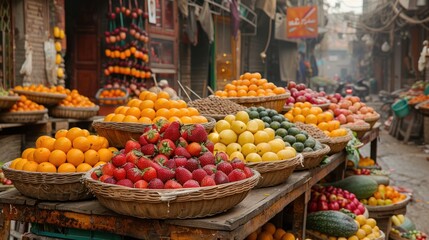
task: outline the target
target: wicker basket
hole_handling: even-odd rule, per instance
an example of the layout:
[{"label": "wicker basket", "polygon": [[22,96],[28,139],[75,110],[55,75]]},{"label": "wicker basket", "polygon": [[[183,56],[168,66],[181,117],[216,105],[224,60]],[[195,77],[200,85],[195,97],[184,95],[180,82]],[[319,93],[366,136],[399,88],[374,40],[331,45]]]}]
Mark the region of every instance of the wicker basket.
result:
[{"label": "wicker basket", "polygon": [[267,187],[274,186],[286,182],[289,177],[293,172],[298,165],[302,164],[302,160],[303,158],[302,154],[297,154],[297,156],[291,159],[276,161],[265,162],[249,163],[245,164],[249,167],[257,171],[261,174],[261,178],[257,184],[256,188]]},{"label": "wicker basket", "polygon": [[22,194],[29,197],[41,200],[58,201],[71,201],[87,199],[93,197],[83,183],[82,180],[83,173],[52,173],[30,172],[11,169],[8,167],[12,162],[8,162],[3,165],[2,169],[6,177],[12,181],[16,189]]},{"label": "wicker basket", "polygon": [[0,96],[0,109],[10,109],[20,98],[19,96]]},{"label": "wicker basket", "polygon": [[315,139],[321,142],[322,143],[327,143],[330,141],[330,137],[325,134],[322,130],[315,126],[311,124],[305,124],[300,122],[296,122],[295,125],[302,130],[306,131],[307,133]]},{"label": "wicker basket", "polygon": [[[97,92],[95,97],[100,105],[121,105],[126,104],[127,101],[129,96],[127,89],[123,88],[100,88]],[[117,97],[109,98],[101,97],[101,93],[105,90],[116,90],[118,89],[125,93],[126,94],[122,97]]]},{"label": "wicker basket", "polygon": [[37,92],[33,91],[19,90],[12,90],[16,93],[24,95],[29,99],[39,104],[41,104],[47,106],[51,106],[59,104],[62,100],[66,98],[67,96],[66,94],[54,93]]},{"label": "wicker basket", "polygon": [[87,119],[96,116],[98,112],[99,108],[99,106],[89,107],[74,107],[58,106],[51,109],[50,108],[49,114],[53,117],[62,118],[83,119]]},{"label": "wicker basket", "polygon": [[[323,235],[319,232],[312,230],[306,229],[305,233],[306,235],[306,237],[308,237],[314,240],[327,240],[332,239],[324,234]],[[375,240],[385,240],[385,236],[384,232],[380,230],[380,235],[379,237],[374,239]]]},{"label": "wicker basket", "polygon": [[380,118],[380,114],[377,114],[371,117],[368,117],[364,118],[364,121],[368,123],[369,125],[370,123],[370,129],[372,129],[372,128],[375,124]]},{"label": "wicker basket", "polygon": [[329,153],[330,149],[330,147],[328,145],[324,144],[322,144],[323,148],[319,150],[311,152],[304,152],[302,153],[303,157],[303,161],[302,165],[298,165],[296,169],[299,170],[304,170],[314,168],[318,166],[319,166],[320,162],[324,159],[325,155]]},{"label": "wicker basket", "polygon": [[267,108],[273,109],[279,112],[281,112],[285,103],[285,100],[290,96],[289,92],[284,94],[277,95],[273,96],[259,97],[235,97],[225,98],[227,99],[247,107],[260,106]]},{"label": "wicker basket", "polygon": [[322,104],[316,104],[312,106],[317,107],[319,107],[323,110],[325,111],[328,110],[331,103],[329,101],[328,103]]},{"label": "wicker basket", "polygon": [[382,215],[386,215],[386,216],[390,215],[394,215],[392,213],[396,211],[401,209],[406,208],[407,204],[409,203],[411,199],[410,195],[407,194],[406,197],[407,196],[403,201],[393,204],[389,205],[377,206],[364,205],[368,209],[370,217],[379,217]]},{"label": "wicker basket", "polygon": [[207,117],[215,119],[217,121],[222,120],[228,115],[220,115],[208,114],[204,114],[205,117],[207,118]]},{"label": "wicker basket", "polygon": [[0,122],[11,123],[27,123],[36,122],[42,120],[48,111],[46,108],[45,110],[33,111],[26,111],[12,112],[8,112],[0,113]]},{"label": "wicker basket", "polygon": [[[120,148],[123,148],[126,142],[131,139],[139,139],[145,128],[151,125],[146,124],[134,123],[112,122],[106,122],[102,119],[98,119],[93,121],[92,125],[99,135],[104,137],[108,140],[110,145]],[[208,122],[202,124],[208,133],[215,127],[216,120],[207,116]]]},{"label": "wicker basket", "polygon": [[209,216],[224,212],[233,207],[243,200],[249,192],[258,182],[260,175],[257,171],[254,171],[254,176],[240,181],[206,187],[177,189],[173,190],[167,189],[139,189],[104,183],[92,179],[90,176],[93,171],[100,168],[94,168],[85,174],[84,180],[86,185],[94,194],[102,205],[120,214],[142,218],[165,219],[179,219],[203,217]]},{"label": "wicker basket", "polygon": [[281,112],[284,113],[285,113],[289,112],[292,108],[292,106],[284,105]]},{"label": "wicker basket", "polygon": [[358,138],[362,138],[365,134],[367,132],[371,130],[371,127],[369,123],[365,123],[367,124],[358,125],[352,124],[345,124],[340,126],[346,128],[347,128],[354,132],[356,132],[356,137]]},{"label": "wicker basket", "polygon": [[349,130],[347,135],[340,137],[334,137],[329,139],[331,140],[327,143],[326,143],[330,148],[329,156],[330,155],[340,152],[346,147],[348,142],[353,138],[353,135],[351,131]]}]

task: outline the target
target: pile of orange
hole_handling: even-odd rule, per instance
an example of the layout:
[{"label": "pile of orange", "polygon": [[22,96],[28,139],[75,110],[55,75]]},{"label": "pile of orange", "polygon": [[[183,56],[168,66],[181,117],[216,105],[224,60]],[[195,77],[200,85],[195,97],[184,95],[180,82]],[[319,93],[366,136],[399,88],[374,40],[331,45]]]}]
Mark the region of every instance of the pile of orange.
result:
[{"label": "pile of orange", "polygon": [[14,87],[14,90],[21,90],[38,92],[51,93],[67,94],[70,90],[65,88],[61,86],[57,86],[47,87],[41,84],[37,85],[31,84],[33,85],[25,86],[18,86]]},{"label": "pile of orange", "polygon": [[399,192],[394,188],[391,186],[386,186],[382,184],[379,184],[377,190],[373,195],[373,196],[368,199],[362,199],[361,202],[367,205],[373,206],[388,205],[394,204],[402,201],[406,199],[406,195]]},{"label": "pile of orange", "polygon": [[106,138],[95,135],[90,135],[88,130],[75,127],[68,130],[64,129],[57,131],[54,137],[44,135],[38,138],[35,144],[35,148],[28,148],[23,151],[21,157],[12,161],[10,168],[18,170],[37,172],[48,172],[57,173],[76,172],[85,172],[95,167],[110,161],[113,156],[113,152],[119,151],[116,148],[110,147]]},{"label": "pile of orange", "polygon": [[20,96],[20,100],[18,101],[11,107],[9,111],[12,112],[32,111],[38,111],[43,110],[46,108],[42,105],[40,105],[28,99],[27,98],[26,96],[22,95]]},{"label": "pile of orange", "polygon": [[296,239],[293,233],[287,232],[283,229],[282,228],[278,228],[273,224],[269,222],[265,224],[260,228],[259,228],[246,237],[246,240],[294,240]]},{"label": "pile of orange", "polygon": [[107,122],[125,122],[151,124],[154,123],[162,119],[170,121],[178,121],[184,124],[206,123],[208,121],[205,117],[200,115],[198,109],[192,107],[188,107],[186,102],[182,100],[172,100],[167,92],[162,91],[157,94],[149,91],[144,91],[139,95],[139,99],[131,99],[126,106],[120,106],[115,109],[114,113],[108,114],[103,120]]},{"label": "pile of orange", "polygon": [[329,111],[324,112],[320,107],[314,107],[311,103],[307,102],[301,103],[303,102],[298,102],[284,115],[289,121],[294,122],[300,122],[317,126],[320,129],[328,136],[333,137],[338,137],[347,135],[348,133],[346,129],[340,127],[340,123],[338,120],[334,120],[334,115]]},{"label": "pile of orange", "polygon": [[91,107],[95,106],[95,104],[89,100],[89,98],[79,94],[80,93],[76,90],[71,90],[73,91],[68,92],[66,98],[60,102],[59,106],[78,107]]},{"label": "pile of orange", "polygon": [[[126,100],[125,101],[126,92],[125,92],[122,90],[117,88],[114,88],[110,89],[103,89],[99,95],[98,97],[101,104],[124,104]],[[115,99],[116,97],[117,99],[117,100]]]},{"label": "pile of orange", "polygon": [[218,97],[252,97],[273,96],[283,94],[286,92],[285,88],[279,87],[272,83],[267,81],[267,79],[263,79],[260,73],[256,72],[257,73],[251,73],[247,72],[240,76],[240,79],[231,81],[232,82],[225,85],[224,90],[219,90],[214,93]]}]

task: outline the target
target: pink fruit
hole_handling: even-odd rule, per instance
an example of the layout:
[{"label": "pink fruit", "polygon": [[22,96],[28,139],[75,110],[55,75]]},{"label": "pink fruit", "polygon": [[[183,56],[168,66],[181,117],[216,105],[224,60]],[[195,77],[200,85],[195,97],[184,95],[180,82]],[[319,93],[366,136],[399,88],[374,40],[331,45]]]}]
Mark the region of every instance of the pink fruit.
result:
[{"label": "pink fruit", "polygon": [[140,180],[135,183],[134,184],[134,188],[138,188],[145,189],[148,187],[148,183],[144,180]]},{"label": "pink fruit", "polygon": [[196,181],[192,179],[191,179],[187,181],[183,184],[184,189],[185,188],[193,188],[200,187],[200,184]]},{"label": "pink fruit", "polygon": [[208,175],[204,177],[201,181],[201,187],[210,186],[215,186],[216,184],[215,180],[210,176]]},{"label": "pink fruit", "polygon": [[115,184],[119,185],[132,188],[134,187],[134,185],[132,181],[128,179],[122,179],[120,180]]},{"label": "pink fruit", "polygon": [[192,173],[192,179],[196,180],[197,182],[201,183],[202,179],[208,175],[206,171],[205,170],[200,168],[201,169],[195,169]]},{"label": "pink fruit", "polygon": [[152,179],[148,184],[148,188],[151,189],[162,189],[164,188],[164,184],[160,179],[156,178]]}]

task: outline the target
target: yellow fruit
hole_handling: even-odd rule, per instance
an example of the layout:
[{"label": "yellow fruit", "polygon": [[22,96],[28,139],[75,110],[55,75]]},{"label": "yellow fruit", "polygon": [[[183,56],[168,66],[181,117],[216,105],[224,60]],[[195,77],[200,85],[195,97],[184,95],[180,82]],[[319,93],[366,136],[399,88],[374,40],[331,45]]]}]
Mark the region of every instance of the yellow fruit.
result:
[{"label": "yellow fruit", "polygon": [[238,136],[238,138],[237,142],[242,146],[246,144],[247,143],[252,143],[253,145],[254,141],[254,136],[250,131],[246,131],[242,133]]},{"label": "yellow fruit", "polygon": [[296,152],[289,149],[284,149],[277,152],[277,156],[278,156],[280,160],[291,159],[295,157],[296,156]]},{"label": "yellow fruit", "polygon": [[53,34],[55,38],[59,38],[60,36],[60,28],[56,26],[53,28]]},{"label": "yellow fruit", "polygon": [[240,160],[244,161],[245,159],[242,153],[240,152],[233,152],[230,156],[229,154],[229,159],[232,160],[236,158],[240,159]]},{"label": "yellow fruit", "polygon": [[231,143],[236,142],[238,137],[237,138],[237,134],[232,130],[230,129],[226,129],[219,133],[219,142],[224,144],[227,145]]},{"label": "yellow fruit", "polygon": [[63,78],[64,76],[64,72],[63,68],[60,68],[60,66],[57,70],[57,77],[59,78]]},{"label": "yellow fruit", "polygon": [[230,123],[228,121],[224,120],[218,120],[220,121],[216,122],[215,127],[215,131],[218,133],[222,132],[223,130],[230,129],[231,127]]},{"label": "yellow fruit", "polygon": [[247,126],[244,122],[235,120],[231,124],[231,130],[232,130],[237,134],[239,135],[240,134],[245,131],[246,131]]},{"label": "yellow fruit", "polygon": [[247,155],[245,160],[247,161],[245,162],[262,162],[262,159],[260,155],[256,153],[251,153]]},{"label": "yellow fruit", "polygon": [[57,65],[61,64],[62,60],[62,58],[60,54],[56,54],[56,58],[55,62]]},{"label": "yellow fruit", "polygon": [[55,48],[57,52],[61,52],[62,49],[61,42],[57,41],[56,43],[55,41]]},{"label": "yellow fruit", "polygon": [[271,147],[270,144],[266,143],[267,142],[263,142],[261,143],[260,143],[256,145],[257,151],[258,154],[262,156],[264,153],[269,152],[271,151]]},{"label": "yellow fruit", "polygon": [[213,132],[208,135],[208,139],[215,144],[219,142],[219,134],[217,132]]},{"label": "yellow fruit", "polygon": [[360,239],[356,236],[354,235],[350,237],[349,236],[348,240],[358,240]]},{"label": "yellow fruit", "polygon": [[269,137],[269,139],[274,139],[275,137],[275,130],[271,128],[264,128],[263,131],[267,133],[268,133]]},{"label": "yellow fruit", "polygon": [[272,152],[267,152],[263,154],[262,157],[262,161],[275,161],[280,160],[276,153]]},{"label": "yellow fruit", "polygon": [[269,143],[271,147],[271,151],[275,153],[277,153],[281,150],[284,150],[286,146],[284,141],[281,139],[274,139],[268,142]]},{"label": "yellow fruit", "polygon": [[224,120],[225,120],[230,124],[235,120],[236,120],[234,115],[229,115],[225,116]]},{"label": "yellow fruit", "polygon": [[243,111],[238,111],[240,112],[237,112],[235,116],[235,120],[241,121],[246,124],[247,124],[247,123],[250,119],[250,118],[247,112]]},{"label": "yellow fruit", "polygon": [[219,143],[214,144],[214,153],[221,152],[225,152],[226,154],[226,147],[223,143],[217,142]]},{"label": "yellow fruit", "polygon": [[361,229],[358,229],[358,230],[355,235],[360,239],[362,239],[367,235],[365,230]]},{"label": "yellow fruit", "polygon": [[247,130],[251,132],[252,133],[256,133],[259,129],[260,131],[259,126],[259,124],[257,120],[256,119],[252,119],[254,120],[249,120],[251,121],[247,122]]},{"label": "yellow fruit", "polygon": [[372,227],[370,228],[374,228],[375,227],[377,223],[375,219],[371,218],[369,218],[366,220],[366,224],[370,226]]},{"label": "yellow fruit", "polygon": [[365,231],[367,235],[371,233],[372,233],[372,227],[366,224],[364,225],[363,225],[359,228],[364,230],[365,230]]},{"label": "yellow fruit", "polygon": [[254,142],[257,146],[259,143],[266,143],[270,141],[271,140],[269,134],[264,131],[257,131],[254,135],[255,140],[254,141]]},{"label": "yellow fruit", "polygon": [[396,215],[400,221],[401,224],[404,223],[405,219],[405,216],[402,214],[398,214],[400,215]]},{"label": "yellow fruit", "polygon": [[377,199],[373,197],[370,197],[368,200],[368,205],[372,206],[376,206],[377,204]]},{"label": "yellow fruit", "polygon": [[257,150],[256,146],[252,143],[247,143],[243,145],[242,144],[241,151],[245,157],[251,153],[256,153],[257,151]]},{"label": "yellow fruit", "polygon": [[237,152],[241,152],[241,148],[242,148],[240,144],[234,142],[229,144],[228,144],[226,148],[226,152],[230,157],[233,153]]},{"label": "yellow fruit", "polygon": [[64,39],[65,35],[64,30],[61,29],[60,32],[60,36],[59,37],[60,39]]},{"label": "yellow fruit", "polygon": [[361,226],[365,225],[367,220],[365,216],[363,215],[359,215],[355,217],[355,220],[358,221],[360,226]]}]

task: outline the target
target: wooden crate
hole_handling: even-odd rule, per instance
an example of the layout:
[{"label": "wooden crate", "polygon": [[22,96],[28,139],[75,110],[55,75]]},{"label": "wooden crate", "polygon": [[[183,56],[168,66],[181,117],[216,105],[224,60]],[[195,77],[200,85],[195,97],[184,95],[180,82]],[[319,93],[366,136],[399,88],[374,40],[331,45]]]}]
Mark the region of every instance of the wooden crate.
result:
[{"label": "wooden crate", "polygon": [[21,152],[23,141],[23,135],[19,134],[15,134],[11,135],[0,135],[0,152],[3,154],[0,154],[0,162],[4,163],[12,160],[16,158],[21,156]]}]

